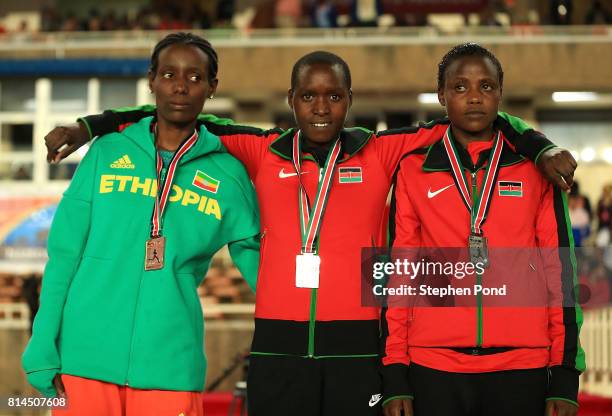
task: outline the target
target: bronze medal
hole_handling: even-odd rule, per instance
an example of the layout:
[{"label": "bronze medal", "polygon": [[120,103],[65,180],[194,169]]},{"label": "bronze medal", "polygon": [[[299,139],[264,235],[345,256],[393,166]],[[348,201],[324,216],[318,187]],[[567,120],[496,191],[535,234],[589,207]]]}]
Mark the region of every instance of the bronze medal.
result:
[{"label": "bronze medal", "polygon": [[164,265],[165,245],[165,237],[161,236],[149,239],[146,241],[145,260],[145,269],[146,271],[162,269]]},{"label": "bronze medal", "polygon": [[[147,240],[145,246],[145,271],[159,270],[164,267],[165,259],[165,251],[166,239],[162,235],[162,220],[168,201],[175,174],[180,160],[195,144],[198,138],[198,133],[195,129],[193,134],[182,142],[175,153],[168,167],[168,173],[162,185],[161,173],[163,168],[163,162],[159,151],[156,151],[156,172],[158,188],[158,193],[155,200],[151,224],[150,239]],[[156,125],[154,129],[156,132]]]}]

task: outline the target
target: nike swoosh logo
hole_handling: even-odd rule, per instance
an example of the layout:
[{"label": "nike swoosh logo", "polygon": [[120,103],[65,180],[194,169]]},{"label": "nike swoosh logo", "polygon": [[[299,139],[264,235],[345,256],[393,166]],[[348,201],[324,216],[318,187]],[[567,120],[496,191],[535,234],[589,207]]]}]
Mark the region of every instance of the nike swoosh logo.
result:
[{"label": "nike swoosh logo", "polygon": [[428,194],[427,194],[429,199],[433,198],[442,192],[451,187],[455,185],[453,184],[452,184],[445,187],[433,192],[432,192],[430,187],[428,190]]},{"label": "nike swoosh logo", "polygon": [[[297,176],[297,174],[296,172],[290,173],[292,172],[286,173],[288,172],[284,172],[284,168],[282,168],[279,172],[278,177],[282,179],[289,178],[287,177]],[[307,172],[302,172],[302,174],[305,174],[309,172]]]},{"label": "nike swoosh logo", "polygon": [[369,402],[369,407],[373,407],[374,406],[381,400],[382,396],[381,394],[377,394],[372,396]]}]

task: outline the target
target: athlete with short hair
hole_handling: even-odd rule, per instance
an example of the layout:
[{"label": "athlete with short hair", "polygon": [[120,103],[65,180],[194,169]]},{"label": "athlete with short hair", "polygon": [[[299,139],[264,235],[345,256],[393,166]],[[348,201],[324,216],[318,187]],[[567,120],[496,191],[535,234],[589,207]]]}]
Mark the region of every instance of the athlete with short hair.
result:
[{"label": "athlete with short hair", "polygon": [[[450,123],[435,143],[407,155],[400,163],[392,204],[391,229],[393,255],[401,257],[400,249],[409,249],[407,256],[413,257],[415,249],[445,253],[447,258],[463,259],[456,249],[465,249],[472,263],[489,265],[477,277],[472,292],[451,297],[456,306],[438,306],[425,296],[413,296],[412,303],[402,303],[402,297],[393,297],[382,314],[385,416],[415,415],[420,416],[575,416],[577,412],[578,377],[585,367],[585,357],[578,338],[583,316],[574,291],[577,284],[573,256],[573,242],[568,218],[566,195],[547,182],[531,164],[518,154],[495,123],[502,94],[503,74],[501,64],[491,52],[476,44],[457,45],[446,54],[439,65],[438,82],[438,100],[446,109]],[[464,288],[463,276],[449,274],[450,286]],[[434,287],[440,276],[422,274],[424,285]],[[501,298],[496,299],[475,286],[498,290]],[[392,276],[393,287],[400,280]]]}]

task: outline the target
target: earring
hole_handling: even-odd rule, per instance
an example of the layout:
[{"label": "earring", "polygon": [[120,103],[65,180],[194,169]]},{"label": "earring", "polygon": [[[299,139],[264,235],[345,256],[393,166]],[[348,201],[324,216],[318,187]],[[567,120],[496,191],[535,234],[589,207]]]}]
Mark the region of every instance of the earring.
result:
[{"label": "earring", "polygon": [[214,98],[214,95],[210,94],[212,95],[208,95],[210,96],[207,98],[212,99]]}]

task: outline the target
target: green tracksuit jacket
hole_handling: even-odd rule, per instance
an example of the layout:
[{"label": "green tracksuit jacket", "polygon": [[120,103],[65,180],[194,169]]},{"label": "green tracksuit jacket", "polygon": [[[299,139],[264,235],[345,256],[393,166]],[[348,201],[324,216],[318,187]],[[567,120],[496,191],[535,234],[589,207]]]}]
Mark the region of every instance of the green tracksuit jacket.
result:
[{"label": "green tracksuit jacket", "polygon": [[[231,256],[254,290],[259,260],[259,217],[254,190],[242,165],[225,151],[217,137],[201,126],[198,141],[180,161],[163,221],[163,234],[166,238],[165,267],[157,271],[144,271],[145,243],[148,237],[156,192],[155,149],[150,127],[152,118],[148,117],[118,133],[113,133],[94,143],[80,165],[56,212],[48,240],[49,259],[44,274],[39,310],[34,323],[33,335],[23,355],[23,366],[31,384],[48,397],[55,395],[52,379],[58,372],[137,388],[188,391],[203,391],[206,363],[203,348],[203,320],[201,306],[196,289],[206,272],[212,255],[227,243]],[[203,183],[195,177],[205,178],[206,190],[196,185]]]}]

